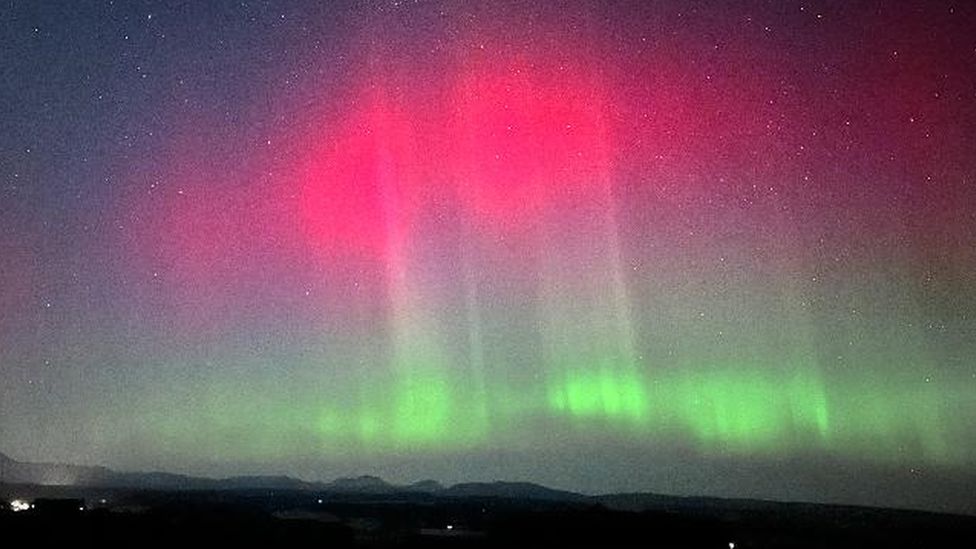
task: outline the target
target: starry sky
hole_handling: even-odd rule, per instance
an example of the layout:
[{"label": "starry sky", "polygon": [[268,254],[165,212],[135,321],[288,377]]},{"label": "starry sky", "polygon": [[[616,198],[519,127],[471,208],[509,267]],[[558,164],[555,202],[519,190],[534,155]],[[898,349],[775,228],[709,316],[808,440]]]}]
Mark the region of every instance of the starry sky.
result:
[{"label": "starry sky", "polygon": [[286,473],[313,480],[373,472],[394,481],[529,480],[586,492],[634,491],[865,503],[976,512],[969,498],[976,484],[976,9],[969,2],[408,2],[6,2],[0,8],[0,446],[11,457],[198,474]]}]

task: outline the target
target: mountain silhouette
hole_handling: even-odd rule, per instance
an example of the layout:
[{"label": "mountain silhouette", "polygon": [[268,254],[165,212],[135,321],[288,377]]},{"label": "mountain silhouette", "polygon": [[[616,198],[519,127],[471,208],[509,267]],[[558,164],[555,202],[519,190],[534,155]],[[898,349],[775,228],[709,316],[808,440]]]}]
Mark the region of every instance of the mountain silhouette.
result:
[{"label": "mountain silhouette", "polygon": [[3,465],[3,483],[12,484],[60,485],[99,488],[118,488],[164,490],[235,490],[266,489],[300,491],[314,491],[326,493],[387,495],[400,493],[433,494],[449,497],[484,497],[565,501],[579,501],[588,497],[576,493],[557,490],[526,482],[485,482],[463,483],[447,487],[434,480],[428,479],[405,485],[392,484],[377,476],[369,475],[339,478],[329,482],[310,482],[288,476],[239,476],[216,479],[161,472],[119,472],[105,467],[70,465],[72,464],[20,462],[0,453],[0,461]]}]

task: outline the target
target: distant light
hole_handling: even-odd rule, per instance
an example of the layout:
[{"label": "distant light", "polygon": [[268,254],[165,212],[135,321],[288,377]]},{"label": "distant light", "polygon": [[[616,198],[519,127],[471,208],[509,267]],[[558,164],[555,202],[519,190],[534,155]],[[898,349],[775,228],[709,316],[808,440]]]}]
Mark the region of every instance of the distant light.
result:
[{"label": "distant light", "polygon": [[735,549],[735,544],[734,542],[730,542],[728,543],[729,549]]},{"label": "distant light", "polygon": [[106,504],[106,499],[100,499],[99,501],[102,505]]},{"label": "distant light", "polygon": [[14,500],[10,502],[10,508],[15,512],[26,511],[33,507],[32,505],[25,501],[17,499],[19,500]]},{"label": "distant light", "polygon": [[80,506],[79,509],[79,511],[85,511],[85,507],[84,506]]},{"label": "distant light", "polygon": [[448,524],[446,527],[447,530],[453,530],[454,526],[452,524]]},{"label": "distant light", "polygon": [[318,504],[322,504],[323,502],[323,501],[320,497],[317,501]]}]

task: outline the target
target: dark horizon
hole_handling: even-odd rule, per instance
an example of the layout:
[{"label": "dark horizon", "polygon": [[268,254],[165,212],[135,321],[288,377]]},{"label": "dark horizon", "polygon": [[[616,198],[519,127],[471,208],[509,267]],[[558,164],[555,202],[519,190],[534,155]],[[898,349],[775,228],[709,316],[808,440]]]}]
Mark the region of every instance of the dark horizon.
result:
[{"label": "dark horizon", "polygon": [[[966,471],[955,474],[927,475],[925,493],[940,494],[927,499],[918,497],[920,478],[914,483],[905,483],[889,472],[876,477],[853,482],[849,471],[840,470],[831,477],[826,476],[814,487],[822,494],[834,494],[807,499],[788,495],[802,492],[786,475],[780,492],[763,487],[750,493],[717,485],[698,492],[683,491],[675,486],[672,491],[638,489],[631,478],[628,489],[581,490],[546,483],[537,477],[505,478],[487,476],[449,481],[432,477],[414,478],[398,475],[386,477],[373,471],[330,475],[325,472],[306,477],[281,471],[246,470],[237,474],[220,475],[190,474],[186,472],[157,469],[149,470],[116,470],[96,464],[22,462],[0,451],[0,466],[5,466],[6,484],[36,485],[84,490],[104,488],[150,489],[175,491],[208,489],[227,490],[275,487],[285,489],[314,491],[335,489],[347,481],[380,481],[377,485],[364,488],[354,482],[340,490],[349,492],[402,491],[432,481],[440,486],[436,489],[424,488],[420,492],[435,492],[467,485],[483,484],[496,485],[530,484],[543,489],[589,497],[642,494],[672,498],[764,501],[772,503],[832,505],[922,511],[976,516],[976,505],[971,496],[976,488],[976,475]],[[43,466],[15,475],[2,457],[29,466]],[[107,471],[67,471],[63,466],[102,469]],[[864,488],[885,485],[885,489],[875,494],[866,494]],[[257,483],[236,482],[253,478]],[[659,481],[657,485],[668,485]]]}]

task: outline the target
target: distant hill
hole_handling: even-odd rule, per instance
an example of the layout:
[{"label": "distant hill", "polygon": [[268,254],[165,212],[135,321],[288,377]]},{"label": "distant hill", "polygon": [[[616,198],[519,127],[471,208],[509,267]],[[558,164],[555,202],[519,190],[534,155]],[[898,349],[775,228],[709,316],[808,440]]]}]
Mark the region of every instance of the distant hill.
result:
[{"label": "distant hill", "polygon": [[526,482],[477,482],[456,484],[447,488],[432,479],[406,485],[392,484],[377,476],[366,475],[336,479],[330,482],[309,482],[286,476],[245,476],[216,479],[159,472],[119,472],[103,467],[93,467],[62,464],[18,462],[0,453],[4,466],[5,483],[166,490],[232,490],[265,489],[307,491],[316,491],[325,493],[386,495],[402,493],[421,493],[449,497],[479,497],[555,501],[586,501],[587,496],[566,491],[557,490]]},{"label": "distant hill", "polygon": [[368,475],[357,476],[359,477],[347,478],[340,478],[321,486],[322,489],[333,492],[366,494],[375,493],[392,493],[400,490],[401,488],[388,483],[379,477]]},{"label": "distant hill", "polygon": [[0,481],[7,484],[27,484],[47,486],[66,486],[166,490],[244,490],[267,489],[287,491],[315,491],[324,493],[357,494],[434,493],[445,490],[441,484],[433,480],[425,480],[407,485],[394,485],[376,476],[364,475],[356,477],[340,478],[330,482],[310,482],[287,476],[241,476],[217,479],[160,472],[119,472],[107,468],[54,463],[34,463],[17,461],[0,452]]},{"label": "distant hill", "polygon": [[15,483],[45,485],[80,485],[99,484],[107,481],[116,473],[104,467],[53,463],[33,463],[17,461],[0,452],[0,481],[11,484]]},{"label": "distant hill", "polygon": [[367,475],[339,478],[327,483],[306,481],[286,476],[243,476],[217,479],[158,472],[119,472],[103,467],[80,466],[67,464],[19,462],[0,453],[0,460],[3,464],[4,482],[12,484],[63,485],[69,486],[163,490],[238,490],[265,489],[301,491],[315,491],[324,493],[385,495],[417,493],[455,498],[482,497],[529,500],[578,502],[589,500],[588,496],[549,488],[528,482],[482,482],[460,483],[446,488],[435,480],[425,480],[407,485],[392,484],[377,476]]},{"label": "distant hill", "polygon": [[423,494],[438,494],[444,491],[445,487],[437,481],[429,479],[405,485],[392,484],[379,477],[370,475],[363,475],[356,477],[340,478],[328,483],[316,483],[309,488],[326,492],[350,494],[400,494],[404,493]]},{"label": "distant hill", "polygon": [[285,476],[247,476],[215,479],[160,472],[118,472],[105,467],[95,466],[82,466],[69,464],[22,462],[0,453],[0,464],[2,464],[2,482],[9,484],[30,484],[46,486],[71,486],[150,489],[157,490],[204,490],[266,488],[287,489],[307,489],[313,487],[311,483]]},{"label": "distant hill", "polygon": [[474,482],[456,484],[439,492],[438,495],[457,497],[492,497],[514,499],[554,501],[570,501],[575,502],[589,500],[588,496],[572,492],[558,490],[527,482]]},{"label": "distant hill", "polygon": [[392,484],[377,476],[369,475],[339,478],[329,482],[311,482],[287,476],[241,476],[217,479],[162,472],[119,472],[104,467],[51,463],[19,462],[0,452],[3,480],[6,484],[30,484],[46,486],[69,486],[91,488],[114,488],[168,491],[225,490],[257,490],[310,491],[348,495],[394,495],[423,494],[449,498],[491,498],[550,502],[599,503],[611,508],[634,511],[667,508],[698,508],[712,505],[727,506],[735,501],[703,497],[680,497],[643,493],[588,496],[573,492],[554,489],[528,482],[475,482],[461,483],[446,487],[434,480],[429,479],[406,485]]}]

